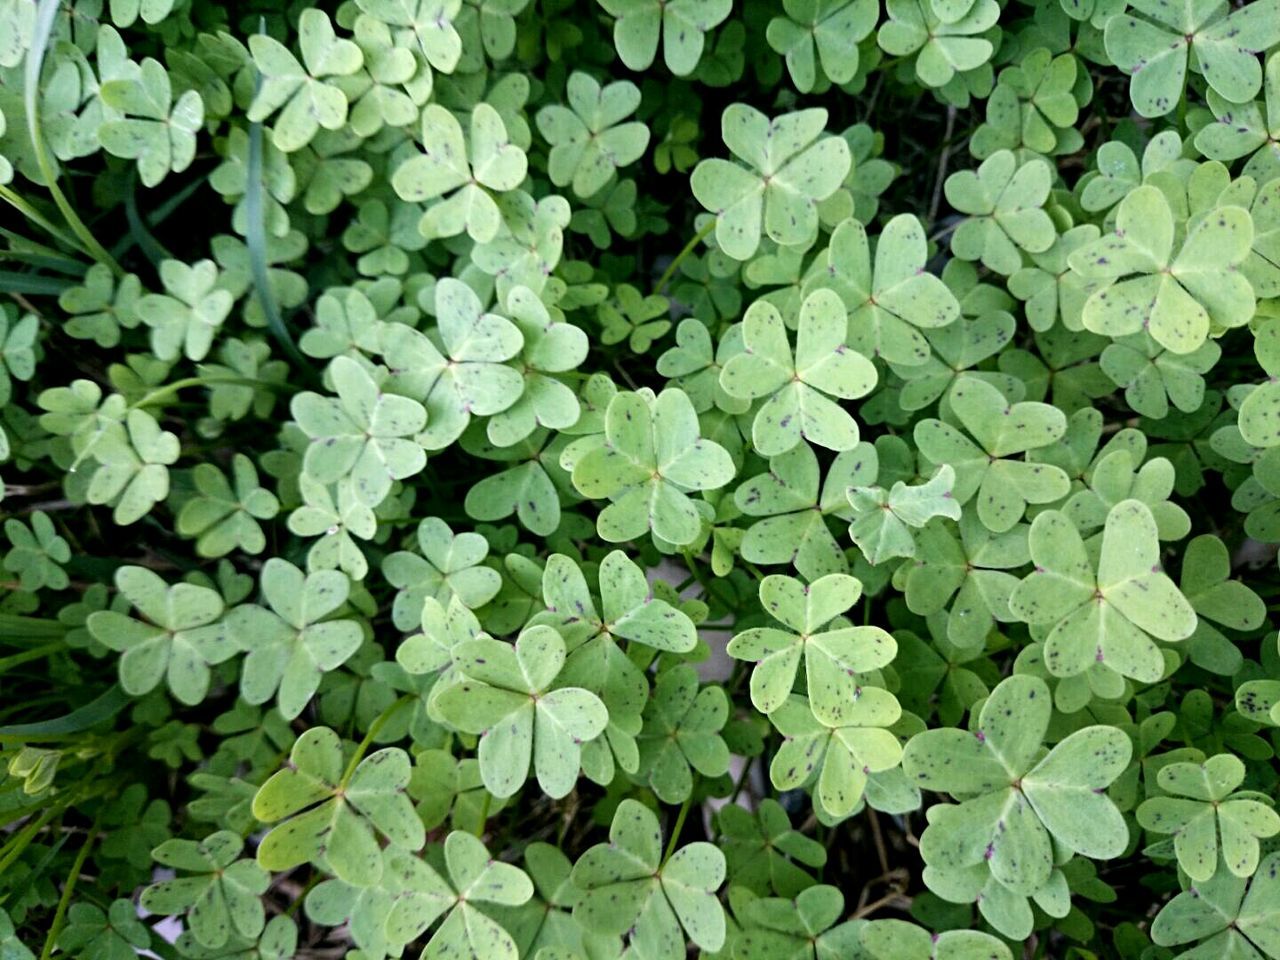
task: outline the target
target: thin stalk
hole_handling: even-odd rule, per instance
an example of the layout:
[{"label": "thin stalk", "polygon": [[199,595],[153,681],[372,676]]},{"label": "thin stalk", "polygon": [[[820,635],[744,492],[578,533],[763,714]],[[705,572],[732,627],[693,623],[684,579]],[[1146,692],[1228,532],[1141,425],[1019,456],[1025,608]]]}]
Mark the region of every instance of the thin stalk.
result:
[{"label": "thin stalk", "polygon": [[313,874],[298,895],[289,905],[285,911],[285,916],[293,916],[304,901],[309,892],[324,879],[322,874],[314,873]]},{"label": "thin stalk", "polygon": [[30,821],[14,834],[4,846],[0,848],[0,875],[4,872],[23,852],[35,836],[56,816],[63,811],[64,807],[55,805],[46,810],[37,818]]},{"label": "thin stalk", "polygon": [[80,874],[97,837],[99,820],[95,820],[85,841],[79,851],[68,876],[60,898],[40,956],[40,960],[48,960],[53,951],[58,937],[61,932],[74,890]]},{"label": "thin stalk", "polygon": [[26,59],[24,101],[28,132],[39,169],[53,200],[71,231],[79,238],[81,247],[97,260],[107,265],[117,277],[123,276],[123,270],[112,256],[99,242],[75,211],[58,184],[58,173],[49,157],[40,123],[40,82],[42,69],[52,32],[55,18],[61,6],[60,0],[39,0],[33,37]]},{"label": "thin stalk", "polygon": [[339,793],[348,786],[360,762],[364,757],[377,735],[385,725],[398,710],[412,701],[414,696],[407,693],[386,709],[373,721],[349,762],[338,786]]},{"label": "thin stalk", "polygon": [[660,869],[664,867],[675,851],[679,838],[682,833],[686,820],[692,805],[694,792],[697,786],[697,777],[695,776],[693,785],[680,809],[661,862]]},{"label": "thin stalk", "polygon": [[713,231],[718,220],[713,216],[686,244],[682,250],[675,257],[661,276],[654,289],[654,295],[661,294],[667,284],[674,275],[681,262]]},{"label": "thin stalk", "polygon": [[164,401],[177,394],[180,390],[195,386],[215,386],[221,384],[248,386],[262,386],[270,388],[280,388],[280,384],[252,378],[226,377],[202,377],[196,376],[181,379],[153,390],[131,405],[129,409],[138,409]]},{"label": "thin stalk", "polygon": [[77,238],[61,229],[50,221],[35,207],[19,194],[7,186],[0,185],[0,199],[5,201],[17,210],[29,221],[35,224],[66,245],[82,252],[86,252]]},{"label": "thin stalk", "polygon": [[488,820],[492,796],[487,790],[485,790],[480,813],[475,829],[475,834],[478,839],[483,839],[484,830]]},{"label": "thin stalk", "polygon": [[45,644],[23,652],[0,658],[0,674],[15,666],[31,661],[40,659],[52,653],[58,652],[64,648],[64,643],[60,640]]}]

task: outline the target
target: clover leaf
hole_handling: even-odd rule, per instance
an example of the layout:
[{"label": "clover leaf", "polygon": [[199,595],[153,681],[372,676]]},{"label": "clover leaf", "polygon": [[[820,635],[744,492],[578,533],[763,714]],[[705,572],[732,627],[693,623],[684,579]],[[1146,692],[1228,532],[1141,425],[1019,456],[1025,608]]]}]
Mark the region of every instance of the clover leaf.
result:
[{"label": "clover leaf", "polygon": [[1038,515],[1030,530],[1029,547],[1036,569],[1021,582],[1010,598],[1010,608],[1020,619],[1049,628],[1045,650],[1045,665],[1054,676],[1071,677],[1100,664],[1124,676],[1151,683],[1165,673],[1165,660],[1154,640],[1179,641],[1191,636],[1197,623],[1195,611],[1160,567],[1156,525],[1149,508],[1138,500],[1125,500],[1113,506],[1107,516],[1098,561],[1091,559],[1077,531],[1064,514],[1051,510]]},{"label": "clover leaf", "polygon": [[224,946],[234,935],[255,940],[265,926],[265,915],[261,896],[270,884],[267,872],[255,861],[238,859],[243,847],[243,839],[229,831],[219,831],[198,842],[184,839],[169,839],[155,848],[153,855],[157,862],[168,868],[185,871],[190,875],[154,883],[143,891],[140,903],[148,911],[163,914],[186,913],[187,928],[201,945],[214,948]]},{"label": "clover leaf", "polygon": [[1096,240],[1100,234],[1098,228],[1091,224],[1084,224],[1059,235],[1048,250],[1030,255],[1033,266],[1024,266],[1010,277],[1008,285],[1011,293],[1024,302],[1028,320],[1035,331],[1048,331],[1058,322],[1067,330],[1078,331],[1083,329],[1082,312],[1088,297],[1102,285],[1103,281],[1087,279],[1070,269],[1069,258],[1077,250]]},{"label": "clover leaf", "polygon": [[1161,420],[1168,414],[1170,404],[1184,412],[1192,413],[1198,410],[1203,402],[1205,389],[1203,375],[1211,370],[1221,356],[1221,349],[1215,341],[1207,340],[1191,353],[1175,353],[1161,346],[1146,330],[1130,336],[1117,338],[1104,350],[1100,360],[1101,368],[1117,385],[1125,389],[1125,400],[1133,410],[1146,416]]},{"label": "clover leaf", "polygon": [[101,347],[114,347],[119,343],[122,329],[132,329],[139,321],[135,307],[142,290],[138,277],[130,273],[117,281],[107,266],[100,263],[90,267],[84,276],[82,285],[70,287],[58,297],[58,306],[70,316],[64,321],[63,328],[69,335],[78,339],[92,339]]},{"label": "clover leaf", "polygon": [[484,537],[474,532],[454,533],[444,521],[436,517],[428,517],[419,524],[417,534],[418,545],[421,555],[408,551],[398,551],[384,558],[382,569],[389,582],[399,590],[393,605],[392,620],[402,630],[414,630],[423,615],[423,603],[429,597],[447,606],[455,596],[466,607],[476,609],[489,602],[501,587],[501,575],[495,570],[482,564],[490,548]]},{"label": "clover leaf", "polygon": [[731,396],[721,387],[720,374],[727,360],[742,349],[741,326],[731,328],[736,334],[727,331],[716,346],[706,323],[695,316],[684,319],[676,328],[676,342],[657,359],[656,370],[686,393],[700,414],[714,408],[734,413],[745,412],[750,406],[749,402]]},{"label": "clover leaf", "polygon": [[830,197],[841,185],[852,163],[849,145],[840,137],[822,137],[828,118],[826,109],[816,108],[785,114],[771,119],[747,104],[735,103],[725,109],[721,120],[722,138],[732,153],[749,166],[717,158],[701,160],[691,176],[690,186],[696,199],[716,216],[715,237],[721,249],[732,258],[746,261],[758,250],[762,229],[774,242],[785,245],[805,244],[816,238],[818,227],[818,203]]},{"label": "clover leaf", "polygon": [[728,395],[744,399],[768,398],[755,414],[751,433],[756,448],[764,456],[784,454],[804,440],[835,451],[851,450],[859,441],[858,427],[854,419],[831,398],[855,399],[870,392],[878,377],[870,360],[844,344],[848,325],[846,310],[835,292],[819,289],[808,296],[801,305],[794,354],[781,316],[773,305],[763,299],[751,305],[743,319],[743,351],[729,358],[721,372],[720,385]]},{"label": "clover leaf", "polygon": [[798,893],[793,899],[763,898],[751,901],[738,911],[744,928],[735,941],[734,955],[745,960],[772,960],[782,956],[798,960],[833,960],[838,957],[855,956],[860,952],[858,937],[863,921],[853,920],[837,923],[844,910],[844,897],[836,887],[824,884],[810,887]]},{"label": "clover leaf", "polygon": [[1273,319],[1266,319],[1257,325],[1254,337],[1254,352],[1259,364],[1268,375],[1268,380],[1250,392],[1240,404],[1238,424],[1242,438],[1251,445],[1267,449],[1280,443],[1280,434],[1274,426],[1275,412],[1280,406],[1280,387],[1273,378],[1280,372],[1280,323]]},{"label": "clover leaf", "polygon": [[873,270],[870,242],[865,227],[856,219],[847,219],[835,227],[826,259],[828,271],[816,273],[805,286],[806,292],[815,285],[829,286],[839,293],[849,311],[849,343],[866,357],[882,357],[890,362],[914,366],[926,361],[930,348],[920,331],[924,329],[947,328],[961,313],[956,297],[940,279],[924,271],[928,255],[924,231],[918,219],[906,214],[891,218],[877,240]]},{"label": "clover leaf", "polygon": [[391,28],[397,44],[407,47],[426,65],[443,73],[452,73],[457,66],[462,53],[462,40],[454,24],[462,12],[462,0],[357,0],[360,10]]},{"label": "clover leaf", "polygon": [[1235,673],[1242,664],[1242,657],[1235,643],[1222,634],[1210,621],[1232,630],[1245,631],[1258,628],[1266,618],[1265,605],[1259,596],[1241,581],[1233,579],[1229,552],[1222,540],[1209,533],[1191,539],[1184,552],[1179,588],[1198,615],[1197,629],[1188,642],[1188,656],[1194,663],[1221,674]]},{"label": "clover leaf", "polygon": [[368,560],[354,538],[369,539],[377,532],[377,521],[373,511],[360,500],[349,478],[339,481],[335,489],[303,475],[298,480],[303,503],[288,516],[289,531],[301,537],[317,537],[308,553],[308,565],[314,569],[340,569],[355,579],[363,579],[368,569]]},{"label": "clover leaf", "polygon": [[764,897],[771,890],[781,897],[792,897],[814,884],[813,878],[804,868],[822,867],[827,859],[826,848],[793,828],[787,812],[777,800],[766,798],[754,814],[735,804],[725,805],[717,814],[721,846],[734,882]]},{"label": "clover leaf", "polygon": [[669,302],[665,297],[654,295],[643,296],[633,285],[620,283],[614,292],[614,297],[600,304],[597,309],[597,317],[602,327],[602,342],[608,346],[625,340],[633,352],[639,354],[646,353],[655,341],[664,337],[671,327]]},{"label": "clover leaf", "polygon": [[1190,227],[1175,254],[1176,224],[1167,199],[1157,187],[1145,185],[1131,191],[1120,204],[1116,219],[1116,232],[1074,252],[1069,261],[1073,270],[1087,279],[1112,281],[1088,297],[1081,315],[1086,329],[1115,338],[1145,330],[1161,345],[1175,353],[1188,354],[1199,348],[1209,335],[1243,323],[1254,314],[1255,300],[1249,281],[1237,271],[1250,252],[1254,230],[1247,209],[1228,205],[1211,211]]},{"label": "clover leaf", "polygon": [[977,496],[977,516],[992,533],[1004,533],[1021,519],[1028,503],[1051,503],[1065,496],[1071,487],[1066,473],[1059,467],[1010,458],[1015,454],[1046,447],[1066,432],[1066,418],[1059,409],[1043,403],[1027,401],[1009,404],[997,388],[973,375],[959,377],[948,396],[954,413],[974,440],[941,419],[919,420],[913,434],[922,454],[934,463],[952,465],[956,478],[951,497],[962,506]]},{"label": "clover leaf", "polygon": [[1260,856],[1259,840],[1280,833],[1280,815],[1272,808],[1270,797],[1251,791],[1237,791],[1245,776],[1245,766],[1234,754],[1224,753],[1210,757],[1202,763],[1178,762],[1161,767],[1156,778],[1160,788],[1171,795],[1150,797],[1137,808],[1138,823],[1153,834],[1173,834],[1178,863],[1193,881],[1202,883],[1211,879],[1222,862],[1236,877],[1249,878],[1258,868]]},{"label": "clover leaf", "polygon": [[526,178],[527,162],[523,151],[510,141],[500,113],[485,102],[472,108],[469,137],[464,135],[462,126],[451,111],[432,103],[421,112],[423,154],[415,155],[400,165],[391,177],[392,185],[400,199],[416,203],[451,195],[428,209],[420,225],[426,237],[451,237],[464,231],[478,243],[487,243],[496,236],[502,223],[501,212],[489,193],[513,190]]},{"label": "clover leaf", "polygon": [[377,883],[384,869],[378,833],[398,849],[411,852],[422,848],[426,833],[405,791],[410,779],[410,761],[404,751],[389,747],[368,755],[344,772],[342,743],[337,734],[327,727],[311,727],[294,742],[287,767],[274,773],[258,790],[253,799],[253,814],[265,824],[275,824],[262,840],[257,851],[257,862],[271,871],[286,870],[311,861],[358,888]]},{"label": "clover leaf", "polygon": [[338,38],[327,13],[313,8],[302,11],[298,21],[298,34],[302,63],[280,42],[260,32],[249,37],[249,47],[262,80],[247,114],[250,122],[261,122],[279,110],[272,132],[272,139],[276,148],[286,153],[298,151],[312,141],[320,129],[340,130],[348,119],[348,99],[336,80],[357,73],[364,60],[360,47],[350,40]]},{"label": "clover leaf", "polygon": [[464,503],[468,515],[477,520],[492,521],[504,519],[514,514],[522,525],[531,532],[543,536],[551,535],[560,527],[562,516],[560,499],[563,473],[559,467],[548,431],[539,428],[526,438],[504,447],[484,446],[481,455],[510,464],[507,468],[480,481],[468,490]]},{"label": "clover leaf", "polygon": [[849,508],[845,490],[875,477],[879,465],[874,446],[865,442],[835,457],[824,477],[814,450],[806,443],[800,443],[787,452],[770,459],[768,472],[757,474],[736,489],[733,502],[747,517],[761,517],[748,528],[740,546],[740,555],[749,562],[767,564],[793,564],[798,572],[812,581],[830,573],[848,573],[848,563],[826,520],[827,516],[847,517]]},{"label": "clover leaf", "polygon": [[530,900],[535,890],[528,876],[516,866],[493,859],[481,840],[469,833],[453,830],[444,841],[444,860],[449,878],[447,883],[433,868],[420,859],[401,854],[390,862],[403,888],[396,896],[384,921],[388,939],[404,945],[419,937],[441,914],[445,918],[428,942],[422,956],[431,960],[460,956],[492,957],[496,960],[515,960],[520,955],[509,933],[476,904],[517,906]]},{"label": "clover leaf", "polygon": [[932,816],[920,849],[926,863],[944,870],[979,868],[1013,893],[1029,896],[1050,881],[1054,860],[1051,839],[1067,849],[1088,856],[1106,858],[1118,855],[1128,843],[1128,830],[1118,809],[1104,791],[1127,767],[1133,747],[1127,735],[1115,727],[1096,725],[1078,728],[1041,757],[1040,745],[1052,714],[1051,694],[1042,679],[1016,674],[999,683],[983,705],[973,733],[956,729],[930,729],[911,737],[902,756],[903,767],[911,781],[925,789],[948,793],[962,801],[945,815]]},{"label": "clover leaf", "polygon": [[1023,147],[1045,155],[1070,152],[1080,147],[1080,135],[1074,128],[1080,111],[1077,96],[1079,75],[1077,59],[1069,53],[1055,56],[1046,48],[1040,47],[1025,55],[1019,62],[1001,71],[999,82],[987,103],[986,123],[975,133],[970,149],[980,160],[1000,149],[1016,149]]},{"label": "clover leaf", "polygon": [[983,35],[995,25],[1000,16],[1000,9],[995,0],[976,0],[960,19],[944,23],[935,10],[934,0],[888,0],[885,7],[890,19],[881,25],[877,39],[881,48],[894,57],[908,57],[915,54],[915,77],[926,87],[940,88],[949,84],[958,73],[976,70],[988,61],[995,49],[993,43]]},{"label": "clover leaf", "polygon": [[888,919],[873,921],[860,928],[861,945],[877,960],[979,960],[1012,960],[1010,950],[1002,941],[983,931],[958,929],[948,930],[932,935],[925,929],[905,921]]},{"label": "clover leaf", "polygon": [[648,532],[679,547],[694,542],[702,528],[702,516],[688,492],[719,489],[732,479],[735,469],[727,451],[718,443],[702,438],[699,422],[688,396],[678,389],[667,388],[655,397],[650,391],[619,393],[607,404],[604,443],[586,453],[572,468],[573,484],[583,496],[613,500],[601,512],[596,524],[601,537],[612,544],[635,539]]},{"label": "clover leaf", "polygon": [[800,664],[804,660],[810,704],[819,720],[833,726],[840,725],[858,707],[859,676],[887,665],[896,654],[896,643],[883,629],[873,626],[838,626],[822,629],[858,602],[863,586],[856,578],[842,574],[829,574],[807,585],[791,577],[772,575],[759,582],[760,601],[768,613],[790,630],[767,627],[752,628],[735,635],[726,649],[731,656],[756,663],[750,685],[752,703],[761,713],[770,714],[782,706],[791,693]]},{"label": "clover leaf", "polygon": [[[66,924],[61,930],[57,942],[62,951],[90,960],[126,960],[137,955],[138,949],[148,949],[152,946],[151,931],[137,916],[137,908],[130,900],[121,898],[111,902],[106,911],[89,902],[78,902],[71,905],[66,915]],[[10,944],[7,939],[0,942],[6,960],[22,960],[34,956],[18,943]],[[8,920],[0,920],[0,931]]]},{"label": "clover leaf", "polygon": [[1167,902],[1151,924],[1151,937],[1160,946],[1177,946],[1203,941],[1200,945],[1179,955],[1183,957],[1237,956],[1245,958],[1271,957],[1280,954],[1280,869],[1280,853],[1272,853],[1259,866],[1251,881],[1238,877],[1229,871],[1219,871],[1208,880],[1190,887]]},{"label": "clover leaf", "polygon": [[553,798],[563,797],[574,787],[580,767],[580,744],[597,738],[608,722],[608,710],[595,694],[581,688],[555,685],[565,663],[565,642],[551,626],[542,625],[526,628],[513,646],[487,638],[459,642],[451,650],[455,668],[466,679],[444,690],[434,701],[441,718],[465,732],[481,736],[478,755],[486,789],[499,798],[512,796],[523,785],[532,762],[541,790]]},{"label": "clover leaf", "polygon": [[293,416],[310,439],[302,466],[309,477],[327,486],[350,476],[358,500],[372,508],[386,498],[394,480],[406,478],[422,470],[427,459],[422,445],[412,438],[425,426],[428,417],[422,405],[410,397],[383,392],[364,367],[347,356],[337,356],[328,367],[338,397],[330,397],[308,392],[297,394],[290,405]]},{"label": "clover leaf", "polygon": [[62,590],[69,586],[69,578],[62,567],[72,559],[70,545],[56,530],[52,521],[44,511],[34,510],[30,518],[30,527],[13,516],[4,522],[5,533],[13,547],[4,557],[4,569],[19,575],[19,588],[25,592],[33,593],[43,588]]},{"label": "clover leaf", "polygon": [[720,733],[729,715],[729,704],[723,688],[714,685],[700,686],[696,670],[682,663],[659,674],[644,713],[644,727],[638,738],[641,772],[659,799],[667,803],[682,803],[695,787],[691,769],[704,777],[715,778],[724,774],[729,770],[730,752]]},{"label": "clover leaf", "polygon": [[178,701],[191,706],[205,699],[211,680],[210,666],[224,662],[236,653],[223,620],[224,600],[213,589],[188,583],[168,585],[156,574],[145,567],[123,566],[116,571],[115,580],[118,590],[146,620],[134,619],[114,610],[98,610],[89,615],[85,624],[95,639],[120,654],[119,673],[121,685],[130,695],[141,696],[156,688],[163,679]]},{"label": "clover leaf", "polygon": [[829,818],[840,820],[852,814],[864,797],[870,775],[892,769],[898,765],[903,755],[902,746],[897,737],[887,729],[901,717],[901,706],[892,694],[877,686],[857,684],[850,697],[841,704],[837,722],[827,723],[815,716],[815,708],[801,697],[792,695],[769,717],[784,739],[770,766],[771,783],[780,790],[798,789],[812,781],[814,799]]},{"label": "clover leaf", "polygon": [[961,520],[961,507],[951,494],[956,479],[953,468],[945,463],[932,478],[922,484],[910,485],[898,480],[887,493],[882,487],[850,487],[847,494],[855,516],[850,527],[850,537],[873,567],[892,557],[915,557],[916,543],[911,529],[924,527],[932,517],[947,517],[953,520]]},{"label": "clover leaf", "polygon": [[1210,90],[1207,98],[1217,120],[1197,132],[1195,146],[1207,157],[1226,162],[1237,160],[1248,155],[1241,174],[1254,178],[1258,184],[1267,184],[1280,174],[1280,58],[1273,54],[1266,61],[1263,87],[1264,103],[1253,101],[1243,103],[1233,102]]},{"label": "clover leaf", "polygon": [[695,70],[703,52],[706,33],[723,21],[732,12],[731,0],[603,0],[599,0],[602,7],[616,19],[614,25],[614,43],[620,59],[630,70],[646,71],[655,60],[660,38],[663,43],[663,59],[668,69],[677,76],[686,76]]},{"label": "clover leaf", "polygon": [[526,346],[520,328],[501,315],[486,312],[480,298],[465,282],[445,277],[436,284],[435,303],[440,347],[430,338],[406,324],[392,324],[384,329],[381,351],[390,371],[389,384],[425,407],[426,427],[419,439],[428,450],[443,449],[457,440],[474,416],[488,416],[509,409],[523,393],[524,380],[519,371],[508,364]]},{"label": "clover leaf", "polygon": [[1235,11],[1223,3],[1204,3],[1178,10],[1153,0],[1137,0],[1129,4],[1143,19],[1122,13],[1107,20],[1105,32],[1105,49],[1115,64],[1131,76],[1130,97],[1137,112],[1144,117],[1159,117],[1174,109],[1183,95],[1189,62],[1202,74],[1213,91],[1231,103],[1246,103],[1257,93],[1263,78],[1257,56],[1280,41],[1280,4],[1272,0],[1260,0]]},{"label": "clover leaf", "polygon": [[1165,130],[1150,139],[1143,151],[1141,165],[1131,146],[1119,141],[1110,141],[1098,150],[1096,175],[1082,179],[1081,203],[1087,211],[1109,210],[1140,184],[1160,182],[1157,174],[1183,175],[1190,163],[1183,157],[1184,147],[1182,139],[1176,130]]},{"label": "clover leaf", "polygon": [[583,893],[571,881],[572,863],[566,855],[551,844],[536,842],[528,845],[524,852],[524,865],[534,884],[535,894],[529,901],[520,907],[499,911],[499,917],[516,941],[521,956],[589,956],[593,954],[612,956],[620,953],[621,945],[617,938],[604,936],[586,931],[573,919],[571,911],[581,899]]},{"label": "clover leaf", "polygon": [[199,93],[188,89],[174,100],[169,74],[159,62],[149,57],[143,60],[136,78],[107,80],[102,86],[100,94],[104,103],[125,116],[102,124],[97,132],[103,148],[115,156],[137,160],[140,181],[147,187],[154,187],[171,172],[180,173],[189,167],[195,157],[197,145],[196,135],[204,125],[204,107]]},{"label": "clover leaf", "polygon": [[624,551],[616,550],[605,556],[599,568],[599,605],[593,598],[581,568],[563,553],[549,556],[542,578],[542,590],[546,608],[532,622],[552,625],[564,638],[568,652],[563,681],[590,690],[602,699],[609,712],[604,740],[607,750],[596,747],[599,741],[588,744],[584,762],[612,777],[610,755],[625,769],[635,771],[640,759],[634,737],[643,729],[642,713],[650,691],[643,672],[624,652],[623,643],[635,643],[661,651],[686,653],[698,643],[695,627],[687,615],[664,600],[653,595],[642,568],[628,558]]},{"label": "clover leaf", "polygon": [[1053,170],[1047,163],[1037,157],[1021,161],[1011,151],[1001,150],[988,157],[976,171],[964,170],[950,175],[945,182],[945,194],[952,206],[969,217],[953,232],[951,244],[953,253],[964,260],[979,261],[998,273],[1009,277],[1023,266],[1022,252],[1033,254],[1048,251],[1058,235],[1052,220],[1044,208],[1052,186]]},{"label": "clover leaf", "polygon": [[513,405],[494,415],[487,424],[487,434],[490,441],[503,448],[525,439],[537,429],[561,430],[573,426],[579,418],[579,403],[572,389],[556,376],[573,370],[585,360],[589,347],[588,337],[578,326],[554,319],[544,302],[527,287],[515,286],[508,292],[506,304],[511,320],[523,336],[523,348],[514,361],[523,370],[524,384],[519,397]]},{"label": "clover leaf", "polygon": [[608,935],[626,934],[636,951],[655,960],[680,960],[686,953],[685,936],[704,951],[718,951],[725,941],[725,916],[715,893],[725,878],[725,856],[710,843],[696,842],[677,849],[672,856],[662,861],[661,833],[656,815],[637,801],[627,798],[617,807],[610,829],[610,843],[593,846],[573,865],[572,882],[585,892],[574,910],[574,918],[587,929]]},{"label": "clover leaf", "polygon": [[949,525],[938,519],[929,521],[915,536],[915,563],[909,566],[905,575],[905,596],[908,607],[915,613],[928,616],[947,610],[946,637],[961,648],[980,648],[997,622],[1010,622],[1018,619],[1009,606],[1010,596],[1020,580],[1009,571],[1028,563],[1027,526],[1021,525],[999,534],[989,532],[973,514],[965,514],[959,522],[958,538]]},{"label": "clover leaf", "polygon": [[218,286],[218,270],[213,262],[206,259],[190,265],[174,260],[165,259],[160,265],[160,275],[166,294],[148,294],[138,299],[134,308],[139,318],[152,329],[151,344],[156,356],[163,360],[172,361],[183,355],[192,360],[203,360],[208,354],[215,335],[228,315],[235,299],[232,294]]},{"label": "clover leaf", "polygon": [[[536,121],[539,130],[552,147],[548,163],[548,173],[555,186],[571,186],[575,195],[586,198],[595,194],[607,184],[616,170],[637,160],[648,146],[650,135],[647,125],[638,121],[621,123],[640,106],[640,89],[628,81],[617,81],[602,88],[588,73],[574,72],[567,81],[566,91],[569,107],[550,105],[537,112]],[[685,4],[692,0],[676,0]]]},{"label": "clover leaf", "polygon": [[[35,955],[18,939],[13,923],[6,911],[0,909],[0,946],[5,952],[6,960],[34,960]],[[68,914],[76,912],[75,908],[82,904],[74,904]],[[96,913],[101,914],[98,910],[86,904],[85,906]],[[149,946],[149,937],[147,942]]]},{"label": "clover leaf", "polygon": [[232,457],[233,487],[221,470],[211,464],[198,464],[192,473],[198,495],[184,505],[176,520],[176,528],[181,535],[197,537],[196,549],[201,556],[220,557],[238,549],[251,554],[260,553],[265,548],[266,540],[258,521],[272,519],[279,511],[279,499],[259,485],[257,472],[251,460],[241,453]]},{"label": "clover leaf", "polygon": [[274,556],[264,564],[261,574],[262,591],[270,609],[250,603],[237,607],[227,616],[227,629],[246,655],[241,674],[241,696],[250,704],[263,704],[275,697],[281,714],[290,721],[300,714],[317,691],[324,673],[337,669],[353,655],[365,636],[358,622],[348,619],[329,619],[347,600],[350,582],[344,573],[334,570],[322,570],[307,575],[286,561]]},{"label": "clover leaf", "polygon": [[876,28],[878,17],[878,5],[870,0],[783,0],[784,16],[775,17],[768,23],[767,36],[769,45],[785,58],[792,81],[801,94],[813,91],[821,75],[836,84],[847,84],[858,73],[859,59],[858,44]]}]

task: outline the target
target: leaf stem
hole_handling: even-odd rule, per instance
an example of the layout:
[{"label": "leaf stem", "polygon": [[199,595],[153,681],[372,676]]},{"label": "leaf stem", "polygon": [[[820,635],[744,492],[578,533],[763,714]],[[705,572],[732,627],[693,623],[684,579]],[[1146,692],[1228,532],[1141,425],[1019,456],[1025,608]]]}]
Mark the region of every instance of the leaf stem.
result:
[{"label": "leaf stem", "polygon": [[270,388],[277,388],[282,385],[273,382],[250,378],[226,377],[205,377],[195,376],[178,380],[153,390],[137,401],[129,406],[129,410],[138,409],[164,401],[177,394],[180,390],[194,386],[234,385],[249,386],[262,386]]},{"label": "leaf stem", "polygon": [[40,955],[40,960],[49,960],[62,929],[75,887],[85,863],[97,838],[100,820],[100,816],[95,820],[73,863],[54,914],[50,928]]},{"label": "leaf stem", "polygon": [[384,726],[399,709],[414,700],[414,695],[406,694],[382,712],[372,723],[368,729],[364,738],[357,747],[344,772],[338,787],[340,791],[345,789],[349,784],[360,762],[366,754],[374,739]]},{"label": "leaf stem", "polygon": [[72,207],[57,182],[57,173],[47,151],[40,122],[40,78],[55,19],[61,6],[60,0],[39,0],[33,37],[26,58],[24,102],[28,132],[39,169],[53,200],[71,231],[78,237],[85,251],[109,267],[117,277],[123,276],[123,270],[112,256],[97,240]]},{"label": "leaf stem", "polygon": [[679,811],[676,821],[669,838],[668,844],[664,853],[659,870],[664,867],[675,851],[679,838],[682,833],[686,820],[693,802],[693,796],[698,784],[698,777],[695,775],[690,791]]},{"label": "leaf stem", "polygon": [[686,244],[664,271],[654,289],[654,295],[661,294],[680,264],[696,247],[702,241],[713,231],[718,221],[716,217],[711,217],[708,221]]},{"label": "leaf stem", "polygon": [[42,213],[19,194],[7,186],[0,185],[0,200],[4,200],[22,214],[26,219],[40,227],[52,236],[72,248],[84,252],[81,244],[78,239],[71,235],[66,233],[46,218]]},{"label": "leaf stem", "polygon": [[489,815],[492,797],[487,788],[484,792],[480,813],[475,829],[475,834],[477,838],[483,840],[483,836]]},{"label": "leaf stem", "polygon": [[[248,148],[247,177],[244,198],[246,222],[246,241],[254,287],[270,331],[290,360],[303,374],[311,369],[311,365],[300,351],[286,327],[270,283],[266,245],[266,210],[264,196],[263,128],[261,122],[250,123]],[[255,71],[255,95],[261,86],[263,77]],[[259,34],[265,34],[265,20],[260,17]]]},{"label": "leaf stem", "polygon": [[0,659],[0,675],[10,668],[31,661],[40,659],[49,654],[60,651],[65,646],[62,641],[58,640],[15,654]]}]

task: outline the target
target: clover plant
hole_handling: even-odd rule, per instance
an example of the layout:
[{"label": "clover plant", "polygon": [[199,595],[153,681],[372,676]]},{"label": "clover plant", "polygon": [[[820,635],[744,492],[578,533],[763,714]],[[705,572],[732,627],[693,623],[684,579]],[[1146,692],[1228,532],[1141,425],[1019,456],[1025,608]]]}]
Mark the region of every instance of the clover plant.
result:
[{"label": "clover plant", "polygon": [[0,960],[693,960],[1280,960],[1280,0],[300,0],[0,0]]}]

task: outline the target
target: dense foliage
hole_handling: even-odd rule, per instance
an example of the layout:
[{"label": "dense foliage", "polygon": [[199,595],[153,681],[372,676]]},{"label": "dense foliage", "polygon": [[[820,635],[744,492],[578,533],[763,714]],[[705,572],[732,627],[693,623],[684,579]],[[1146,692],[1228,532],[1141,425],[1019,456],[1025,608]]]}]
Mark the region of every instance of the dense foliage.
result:
[{"label": "dense foliage", "polygon": [[0,693],[0,959],[257,960],[334,957],[505,960],[1095,960],[1280,960],[1280,648],[1268,615],[1280,600],[1280,0],[342,0],[320,5],[190,0],[0,0],[0,460],[4,460]]}]

